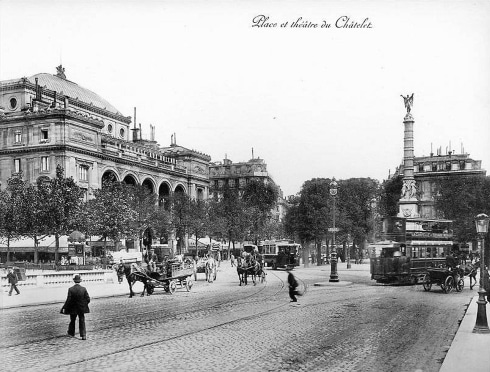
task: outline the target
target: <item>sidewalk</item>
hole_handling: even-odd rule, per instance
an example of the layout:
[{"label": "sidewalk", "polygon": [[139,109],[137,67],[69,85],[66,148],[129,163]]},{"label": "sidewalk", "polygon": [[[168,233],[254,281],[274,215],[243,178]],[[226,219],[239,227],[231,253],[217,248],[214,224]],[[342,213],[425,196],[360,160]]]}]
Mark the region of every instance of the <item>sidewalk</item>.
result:
[{"label": "sidewalk", "polygon": [[[446,356],[439,372],[459,372],[467,370],[473,372],[490,372],[490,333],[484,334],[478,334],[472,332],[476,322],[477,314],[477,304],[478,296],[474,296],[471,301]],[[486,307],[487,313],[487,320],[489,315],[490,307],[487,303]]]},{"label": "sidewalk", "polygon": [[[441,367],[440,372],[459,372],[467,370],[473,372],[490,372],[490,334],[477,334],[472,332],[477,316],[477,304],[478,296],[474,296],[471,301]],[[57,303],[61,304],[65,301],[68,289],[71,285],[55,287],[20,287],[21,294],[8,296],[8,289],[4,288],[0,294],[0,310],[14,308]],[[126,282],[119,284],[114,275],[114,283],[82,283],[87,289],[92,298],[123,296],[128,296],[129,290]],[[349,271],[365,272],[369,276],[369,264],[361,265],[353,265]],[[330,270],[328,265],[319,266],[311,265],[306,269],[302,265],[298,267],[298,271],[307,270]],[[338,263],[339,272],[347,272],[346,263]],[[137,286],[142,283],[135,283],[135,291],[139,293],[143,289]],[[486,305],[488,320],[490,317],[490,305]],[[228,266],[227,261],[221,263]]]},{"label": "sidewalk", "polygon": [[[29,286],[26,287],[18,286],[21,295],[16,295],[14,290],[11,297],[8,294],[9,288],[4,288],[0,293],[0,310],[4,309],[40,305],[45,304],[64,303],[69,289],[74,283],[64,285],[56,286],[47,286],[43,287]],[[104,283],[82,282],[81,284],[86,287],[92,299],[96,298],[129,295],[129,289],[126,281],[124,279],[123,283],[119,284],[114,274],[114,283]],[[134,287],[136,292],[143,289],[138,286],[142,283],[136,283]]]}]

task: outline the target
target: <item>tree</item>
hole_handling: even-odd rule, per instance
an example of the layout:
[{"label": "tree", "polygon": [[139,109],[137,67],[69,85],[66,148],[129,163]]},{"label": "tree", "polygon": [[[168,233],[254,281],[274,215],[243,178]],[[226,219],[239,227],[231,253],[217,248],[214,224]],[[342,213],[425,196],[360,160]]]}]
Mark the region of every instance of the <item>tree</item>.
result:
[{"label": "tree", "polygon": [[244,188],[242,198],[248,211],[248,213],[252,221],[251,230],[251,236],[256,245],[260,237],[263,236],[263,229],[271,215],[271,210],[276,204],[278,196],[278,190],[276,186],[270,183],[265,183],[259,180],[251,179]]},{"label": "tree", "polygon": [[183,192],[175,192],[172,198],[172,208],[171,221],[176,233],[178,254],[180,254],[182,250],[182,245],[185,244],[184,241],[189,229],[191,217],[190,200],[189,196]]},{"label": "tree", "polygon": [[198,238],[204,238],[207,234],[210,229],[209,222],[210,224],[209,213],[209,205],[203,200],[197,199],[193,199],[189,201],[189,208],[191,217],[189,220],[188,232],[193,235],[194,235],[196,243],[196,255],[198,252]]},{"label": "tree", "polygon": [[[321,255],[321,242],[327,231],[330,226],[332,213],[333,204],[330,194],[330,179],[319,178],[315,178],[304,183],[300,192],[297,221],[298,221],[298,235],[303,246],[310,242],[314,242],[317,250],[316,255]],[[308,262],[309,251],[304,248],[304,262],[306,266]]]},{"label": "tree", "polygon": [[64,169],[59,165],[57,165],[55,178],[39,183],[38,182],[39,195],[43,202],[43,206],[39,216],[44,221],[46,230],[50,235],[55,235],[55,262],[59,262],[59,240],[60,236],[69,234],[76,224],[76,219],[81,207],[84,192],[75,182],[72,177],[68,178],[64,177]]},{"label": "tree", "polygon": [[339,182],[338,196],[339,212],[338,226],[340,230],[338,237],[346,244],[352,243],[352,249],[363,245],[373,228],[371,221],[372,219],[371,200],[377,196],[379,192],[379,185],[378,181],[368,178],[350,178]]},{"label": "tree", "polygon": [[474,221],[475,216],[480,213],[484,213],[490,216],[490,178],[481,176],[470,176],[466,177],[448,177],[437,179],[435,189],[435,207],[442,217],[454,221],[454,240],[463,243],[477,239],[477,236]]},{"label": "tree", "polygon": [[44,212],[47,208],[47,201],[40,190],[43,188],[43,180],[39,179],[36,185],[30,184],[26,186],[21,204],[22,228],[23,235],[33,238],[35,251],[34,256],[34,262],[38,264],[38,249],[40,240],[49,235],[48,225],[46,223],[45,217],[46,213]]},{"label": "tree", "polygon": [[385,217],[394,216],[398,215],[398,203],[400,199],[403,182],[402,176],[398,176],[391,179],[383,181],[381,186],[379,210],[380,214]]},{"label": "tree", "polygon": [[300,196],[296,195],[288,200],[288,203],[286,213],[284,217],[284,235],[290,239],[297,241],[300,241],[298,237],[299,227],[300,222],[299,219],[299,208]]},{"label": "tree", "polygon": [[141,244],[143,237],[146,233],[148,241],[147,244],[151,244],[155,233],[152,222],[157,211],[157,196],[153,193],[145,185],[135,185],[137,186],[123,184],[124,191],[127,195],[129,203],[128,207],[135,213],[131,214],[135,217],[133,221],[131,221],[132,225],[131,231],[135,231]]},{"label": "tree", "polygon": [[136,222],[138,218],[137,212],[132,208],[130,198],[132,197],[125,183],[108,180],[102,184],[102,188],[95,190],[94,194],[95,198],[89,202],[92,212],[91,234],[100,236],[104,239],[105,245],[105,251],[107,247],[107,238],[116,243],[125,238],[137,235]]},{"label": "tree", "polygon": [[22,237],[22,226],[23,220],[21,212],[22,208],[22,202],[26,185],[26,182],[22,180],[22,175],[9,178],[7,182],[7,187],[5,191],[0,192],[0,207],[2,210],[0,213],[0,237],[7,246],[7,262],[11,260],[10,253],[10,245],[11,241],[16,240]]}]

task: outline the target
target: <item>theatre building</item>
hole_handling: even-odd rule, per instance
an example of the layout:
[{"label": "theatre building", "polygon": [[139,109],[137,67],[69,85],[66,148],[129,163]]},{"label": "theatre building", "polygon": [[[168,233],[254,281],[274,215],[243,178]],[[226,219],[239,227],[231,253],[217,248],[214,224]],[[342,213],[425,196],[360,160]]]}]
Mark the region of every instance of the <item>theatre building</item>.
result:
[{"label": "theatre building", "polygon": [[[208,197],[209,189],[208,168],[211,156],[178,145],[174,133],[168,147],[160,146],[155,140],[155,127],[151,126],[149,135],[144,138],[135,117],[125,116],[104,98],[68,79],[62,66],[58,66],[56,75],[45,73],[0,82],[0,187],[5,188],[9,177],[22,173],[23,179],[33,184],[40,178],[54,178],[58,163],[64,168],[66,177],[72,177],[85,192],[85,199],[90,199],[95,189],[100,188],[103,180],[110,177],[131,184],[144,185],[157,195],[161,204],[175,192],[183,192],[192,197],[204,199]],[[169,237],[169,244],[175,244],[175,237]]]}]

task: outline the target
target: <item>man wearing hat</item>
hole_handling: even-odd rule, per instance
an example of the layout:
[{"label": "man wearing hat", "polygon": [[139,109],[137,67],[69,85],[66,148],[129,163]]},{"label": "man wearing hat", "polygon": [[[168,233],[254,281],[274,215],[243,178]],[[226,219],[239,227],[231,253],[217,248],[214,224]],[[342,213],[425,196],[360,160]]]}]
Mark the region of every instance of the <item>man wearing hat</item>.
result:
[{"label": "man wearing hat", "polygon": [[17,283],[18,281],[17,277],[13,271],[13,270],[9,268],[8,271],[7,277],[10,285],[9,296],[13,295],[12,294],[12,291],[15,290],[17,295],[21,294],[17,287]]},{"label": "man wearing hat", "polygon": [[80,285],[81,279],[80,275],[76,274],[73,279],[76,284],[69,288],[67,298],[61,310],[62,314],[70,315],[70,322],[67,334],[70,336],[74,337],[75,333],[75,323],[78,315],[79,320],[79,332],[82,340],[86,340],[85,314],[90,312],[88,305],[90,301],[90,298],[86,288]]}]

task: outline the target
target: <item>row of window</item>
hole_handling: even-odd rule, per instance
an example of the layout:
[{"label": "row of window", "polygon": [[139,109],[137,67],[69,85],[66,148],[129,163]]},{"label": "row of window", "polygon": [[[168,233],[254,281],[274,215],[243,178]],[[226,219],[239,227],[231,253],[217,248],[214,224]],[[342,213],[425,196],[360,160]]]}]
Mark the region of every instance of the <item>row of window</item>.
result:
[{"label": "row of window", "polygon": [[415,164],[415,171],[421,172],[440,171],[462,170],[467,169],[472,169],[472,164],[463,160],[458,162],[436,162],[428,164]]},{"label": "row of window", "polygon": [[[19,144],[22,143],[22,131],[20,130],[18,130],[14,132],[14,142],[15,144]],[[40,134],[40,140],[43,141],[47,141],[49,138],[49,133],[48,129],[41,129]]]},{"label": "row of window", "polygon": [[[40,159],[41,168],[41,172],[47,172],[50,170],[49,163],[49,157],[47,156],[42,156]],[[79,180],[82,181],[88,181],[88,167],[86,166],[79,166]],[[19,174],[22,170],[21,163],[21,159],[14,159],[14,172]]]}]

